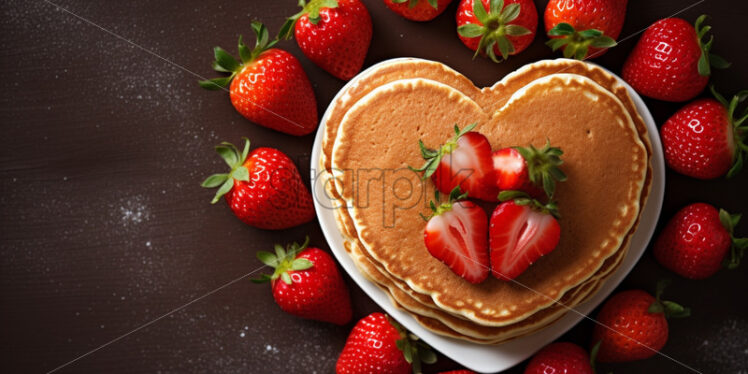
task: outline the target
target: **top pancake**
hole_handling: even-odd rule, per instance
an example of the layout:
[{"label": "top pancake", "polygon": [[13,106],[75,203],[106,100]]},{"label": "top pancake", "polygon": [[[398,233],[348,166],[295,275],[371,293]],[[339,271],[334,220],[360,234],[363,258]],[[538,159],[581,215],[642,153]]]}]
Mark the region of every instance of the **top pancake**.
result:
[{"label": "top pancake", "polygon": [[[429,294],[440,307],[492,325],[505,324],[518,314],[525,314],[548,296],[557,297],[595,272],[606,258],[617,250],[638,216],[639,201],[648,163],[647,153],[626,110],[616,98],[591,80],[579,76],[562,74],[539,79],[514,94],[502,109],[490,115],[468,96],[448,86],[424,79],[396,81],[374,89],[347,111],[339,127],[332,156],[332,167],[350,171],[335,180],[344,200],[354,203],[350,212],[361,241],[368,252],[394,276],[404,280],[416,291]],[[418,218],[418,212],[427,213],[428,196],[432,196],[433,186],[406,169],[407,165],[420,165],[422,161],[415,142],[421,137],[428,146],[436,147],[451,135],[452,124],[466,125],[473,122],[479,123],[478,129],[488,137],[495,149],[501,146],[534,144],[541,147],[546,137],[565,150],[565,166],[570,182],[560,184],[558,194],[562,215],[562,240],[557,250],[540,260],[517,280],[522,284],[502,282],[492,279],[480,285],[471,285],[455,275],[425,250],[422,238],[424,222]],[[365,185],[356,182],[368,179]],[[353,193],[358,187],[362,193]],[[529,291],[525,286],[541,294]]]}]

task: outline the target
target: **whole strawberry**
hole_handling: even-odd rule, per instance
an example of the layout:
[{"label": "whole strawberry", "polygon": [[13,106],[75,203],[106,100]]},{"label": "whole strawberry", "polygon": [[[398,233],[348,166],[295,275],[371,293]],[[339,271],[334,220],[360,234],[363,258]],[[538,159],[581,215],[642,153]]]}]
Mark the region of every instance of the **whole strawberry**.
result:
[{"label": "whole strawberry", "polygon": [[474,58],[480,54],[487,56],[495,62],[501,62],[510,56],[521,52],[529,46],[533,40],[536,32],[538,20],[537,10],[532,0],[461,0],[458,7],[457,14],[458,35],[461,41],[469,48],[475,51]]},{"label": "whole strawberry", "polygon": [[712,88],[712,92],[717,99],[706,98],[697,100],[687,105],[675,113],[661,128],[660,132],[666,160],[669,167],[682,174],[701,179],[710,179],[725,175],[729,178],[737,174],[742,167],[748,151],[745,140],[748,135],[748,124],[742,125],[748,117],[748,111],[744,112],[741,118],[734,118],[737,105],[748,96],[748,91],[742,91],[729,102]]},{"label": "whole strawberry", "polygon": [[349,293],[346,285],[336,266],[335,262],[329,254],[317,248],[307,248],[309,241],[308,236],[303,244],[293,243],[284,248],[280,245],[275,245],[275,254],[264,251],[258,251],[257,256],[260,261],[276,270],[272,275],[264,275],[260,278],[252,281],[259,283],[270,281],[274,299],[281,309],[288,313],[303,318],[343,325],[350,321],[352,315],[352,311]]},{"label": "whole strawberry", "polygon": [[620,292],[609,299],[603,306],[597,317],[597,322],[593,331],[593,344],[600,344],[597,356],[598,362],[624,362],[644,359],[653,356],[663,348],[668,338],[668,327],[667,318],[685,317],[690,315],[690,310],[670,301],[661,301],[660,297],[668,282],[659,282],[657,289],[656,298],[643,290],[632,290]]},{"label": "whole strawberry", "polygon": [[381,313],[372,313],[362,319],[354,326],[336,363],[336,374],[395,374],[420,373],[421,363],[433,363],[437,360],[434,352],[414,335],[409,333],[393,320]]},{"label": "whole strawberry", "polygon": [[299,5],[304,8],[298,13],[289,18],[282,27],[279,35],[288,39],[295,35],[297,43],[302,51],[312,62],[339,79],[348,80],[359,72],[365,59],[372,35],[372,22],[368,11],[360,0],[311,0],[307,4],[305,0],[300,0]]},{"label": "whole strawberry", "polygon": [[315,96],[307,76],[298,60],[291,54],[283,50],[272,48],[278,40],[269,40],[269,34],[264,25],[258,22],[252,22],[252,27],[257,37],[256,46],[251,50],[243,43],[240,35],[238,46],[241,63],[220,47],[214,47],[215,60],[212,66],[217,72],[230,73],[230,76],[200,81],[201,87],[211,90],[226,90],[227,85],[232,104],[240,114],[251,121],[263,126],[292,135],[307,135],[317,128],[317,108]]},{"label": "whole strawberry", "polygon": [[535,354],[530,361],[525,369],[524,374],[595,374],[591,363],[590,358],[586,351],[577,345],[569,342],[556,342],[548,345]]},{"label": "whole strawberry", "polygon": [[232,170],[228,173],[214,174],[207,178],[201,185],[207,188],[220,187],[212,201],[214,205],[223,195],[236,216],[246,224],[263,229],[283,229],[293,227],[311,221],[315,216],[311,195],[304,185],[296,167],[288,156],[273,148],[258,148],[249,153],[249,140],[245,139],[244,149],[240,152],[232,143],[223,142],[215,149]]},{"label": "whole strawberry", "polygon": [[722,58],[710,53],[713,37],[703,43],[704,35],[710,30],[710,26],[702,26],[707,15],[703,15],[697,18],[694,26],[681,18],[668,18],[657,21],[646,30],[624,64],[622,72],[622,78],[640,94],[656,99],[675,102],[690,100],[700,93],[706,87],[711,71],[710,65],[716,68],[725,68],[730,65]]},{"label": "whole strawberry", "polygon": [[[733,233],[734,228],[739,222],[741,215],[731,215],[724,210],[718,210],[711,205],[703,203],[695,203],[682,208],[667,224],[657,239],[654,246],[654,255],[660,264],[684,277],[694,279],[703,279],[711,276],[719,270],[724,263],[728,268],[737,267],[744,251],[748,248],[748,238],[734,238]],[[725,259],[729,251],[730,257]]]},{"label": "whole strawberry", "polygon": [[430,21],[442,13],[452,0],[384,0],[385,5],[391,10],[405,18],[414,21]]},{"label": "whole strawberry", "polygon": [[564,57],[569,58],[583,59],[601,56],[607,49],[616,45],[615,39],[619,36],[624,23],[627,0],[550,0],[545,8],[544,18],[546,31],[552,39],[546,43],[555,51],[562,47]]},{"label": "whole strawberry", "polygon": [[419,168],[409,168],[416,172],[423,172],[423,179],[430,177],[438,191],[444,194],[451,194],[454,189],[459,186],[462,192],[466,193],[469,197],[490,201],[496,201],[498,192],[494,170],[490,144],[485,136],[471,130],[475,128],[476,124],[471,124],[460,130],[456,124],[454,128],[455,134],[437,149],[429,149],[419,140],[420,153],[426,162]]}]

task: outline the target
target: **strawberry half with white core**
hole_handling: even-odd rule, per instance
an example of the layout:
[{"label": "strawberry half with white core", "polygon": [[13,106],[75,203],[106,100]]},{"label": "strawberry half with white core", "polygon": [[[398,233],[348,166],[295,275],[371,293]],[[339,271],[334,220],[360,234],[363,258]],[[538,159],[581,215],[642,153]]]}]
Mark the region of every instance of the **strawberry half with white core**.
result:
[{"label": "strawberry half with white core", "polygon": [[[459,201],[465,198],[466,194],[460,195],[459,187],[455,187],[450,194],[448,202],[437,205],[432,199],[431,206],[433,213],[430,217],[423,217],[427,222],[424,232],[425,245],[431,255],[443,262],[456,274],[472,283],[480,283],[487,278],[489,271],[487,236],[487,217],[482,208],[469,201]],[[439,193],[436,191],[436,200],[439,201]]]},{"label": "strawberry half with white core", "polygon": [[543,148],[538,149],[531,145],[527,148],[521,147],[511,147],[498,150],[493,153],[493,164],[496,175],[496,184],[500,191],[511,190],[517,190],[525,192],[534,197],[540,197],[544,191],[548,198],[552,199],[555,193],[556,182],[563,182],[568,178],[559,167],[564,163],[560,157],[564,152],[559,148],[551,146],[549,140]]},{"label": "strawberry half with white core", "polygon": [[511,280],[517,277],[542,256],[548,254],[556,248],[560,239],[560,227],[557,220],[558,214],[556,203],[552,201],[545,205],[531,198],[526,193],[518,191],[504,191],[498,195],[502,203],[498,205],[491,216],[489,230],[489,238],[491,269],[493,276],[501,280]]},{"label": "strawberry half with white core", "polygon": [[449,195],[457,186],[470,197],[488,201],[496,201],[498,190],[496,186],[490,144],[485,136],[479,133],[470,131],[477,125],[472,124],[460,130],[458,126],[454,127],[455,135],[438,149],[429,149],[419,140],[420,153],[427,162],[420,168],[416,169],[411,167],[412,171],[424,172],[423,179],[431,177],[439,192]]}]

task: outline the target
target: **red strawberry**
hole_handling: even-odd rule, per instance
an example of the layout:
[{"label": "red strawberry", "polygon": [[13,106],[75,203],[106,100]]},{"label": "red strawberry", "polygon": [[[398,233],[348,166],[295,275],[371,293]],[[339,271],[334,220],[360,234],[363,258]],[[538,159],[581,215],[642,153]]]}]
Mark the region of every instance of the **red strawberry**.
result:
[{"label": "red strawberry", "polygon": [[336,364],[336,374],[403,374],[420,372],[421,362],[430,364],[435,362],[437,357],[431,349],[414,335],[410,334],[394,321],[381,313],[372,313],[359,321],[352,330]]},{"label": "red strawberry", "polygon": [[264,275],[258,279],[252,279],[257,283],[271,281],[273,297],[282,310],[298,317],[332,323],[340,325],[346,324],[351,319],[352,311],[348,289],[336,266],[335,262],[329,254],[317,248],[307,248],[309,239],[308,236],[303,244],[293,243],[284,248],[280,245],[275,245],[275,254],[264,251],[257,251],[257,257],[261,262],[275,269],[272,275]]},{"label": "red strawberry", "polygon": [[[479,54],[486,55],[495,62],[499,62],[506,59],[510,56],[521,52],[529,46],[533,40],[536,32],[538,20],[537,10],[532,0],[471,0],[461,0],[457,12],[458,35],[461,41],[469,48],[475,51],[474,57]],[[501,60],[496,56],[501,55]]]},{"label": "red strawberry", "polygon": [[560,239],[560,227],[556,218],[558,214],[556,205],[553,201],[545,205],[530,198],[527,194],[516,191],[504,191],[499,196],[502,203],[498,205],[491,216],[489,228],[489,238],[491,269],[493,276],[501,280],[511,280],[517,277],[539,258],[555,249]]},{"label": "red strawberry", "polygon": [[707,84],[710,73],[710,64],[716,68],[724,68],[730,65],[724,59],[709,52],[711,48],[713,37],[705,43],[701,41],[711,26],[701,26],[707,15],[702,15],[695,21],[695,28],[685,20],[677,18],[668,18],[657,21],[646,30],[624,64],[622,72],[622,78],[641,94],[656,99],[676,102],[690,100],[700,93]]},{"label": "red strawberry", "polygon": [[295,35],[297,43],[302,51],[312,62],[339,79],[348,80],[358,73],[363,65],[372,36],[372,22],[368,11],[360,0],[311,0],[307,5],[306,0],[300,0],[299,5],[303,7],[301,11],[288,19],[281,29],[279,36],[288,39]]},{"label": "red strawberry", "polygon": [[595,374],[591,363],[590,358],[586,351],[577,345],[569,342],[556,342],[548,345],[535,354],[530,361],[523,374]]},{"label": "red strawberry", "polygon": [[211,188],[220,187],[212,201],[215,204],[223,195],[236,216],[248,225],[264,229],[283,229],[293,227],[311,221],[315,216],[311,195],[304,185],[296,167],[288,156],[273,148],[258,148],[249,153],[249,140],[245,138],[244,150],[241,152],[232,144],[225,142],[215,148],[232,170],[228,173],[211,175],[202,183],[202,187]]},{"label": "red strawberry", "polygon": [[593,343],[601,343],[596,357],[599,362],[622,362],[638,360],[648,358],[656,354],[666,343],[668,336],[668,325],[666,317],[684,317],[690,315],[690,310],[670,301],[661,301],[660,297],[667,283],[659,282],[657,289],[657,297],[653,297],[649,293],[639,290],[632,290],[620,292],[609,299],[603,306],[597,317],[597,322],[593,332]]},{"label": "red strawberry", "polygon": [[560,148],[551,147],[549,141],[543,148],[538,149],[531,145],[529,148],[518,147],[504,148],[494,152],[492,156],[494,170],[497,176],[496,183],[499,190],[517,190],[525,192],[534,197],[540,197],[544,191],[547,197],[552,198],[555,192],[555,181],[565,181],[567,177],[558,167],[564,162],[559,158],[563,153]]},{"label": "red strawberry", "polygon": [[607,49],[616,45],[615,39],[619,36],[624,22],[627,0],[550,0],[545,10],[544,17],[546,31],[552,39],[546,43],[554,50],[563,48],[563,57],[581,59],[601,56]]},{"label": "red strawberry", "polygon": [[725,98],[712,89],[717,100],[707,98],[694,101],[678,111],[662,126],[660,131],[666,160],[669,167],[682,174],[701,179],[711,179],[727,174],[728,178],[738,174],[748,153],[748,147],[744,142],[748,133],[748,125],[741,126],[748,117],[748,111],[744,112],[741,118],[733,118],[738,103],[748,97],[748,91],[741,91],[728,103]]},{"label": "red strawberry", "polygon": [[438,190],[445,194],[450,194],[455,187],[459,186],[461,190],[471,197],[489,201],[496,201],[498,192],[496,185],[490,144],[485,136],[479,133],[469,131],[474,128],[476,124],[472,124],[461,130],[455,125],[455,135],[437,150],[427,148],[420,140],[419,145],[421,153],[426,162],[421,168],[412,170],[419,172],[424,172],[423,178],[431,177]]},{"label": "red strawberry", "polygon": [[469,201],[457,201],[466,197],[465,193],[459,196],[459,188],[455,187],[449,197],[449,201],[438,206],[431,200],[432,216],[423,218],[428,221],[424,231],[425,244],[430,254],[444,263],[456,274],[472,283],[480,283],[487,278],[489,271],[487,236],[487,217],[482,208]]},{"label": "red strawberry", "polygon": [[[742,216],[731,215],[724,210],[718,210],[709,204],[701,203],[695,203],[682,208],[667,224],[655,243],[654,248],[654,255],[660,264],[684,277],[694,279],[703,279],[711,276],[719,270],[723,263],[730,268],[737,267],[744,251],[748,248],[748,238],[735,238],[732,232]],[[730,259],[725,261],[728,250],[731,254]]]},{"label": "red strawberry", "polygon": [[430,21],[442,13],[452,0],[383,0],[386,6],[396,13],[407,19],[414,21]]},{"label": "red strawberry", "polygon": [[243,43],[240,35],[238,46],[241,62],[237,61],[223,49],[215,46],[213,67],[215,71],[230,73],[230,76],[200,81],[201,87],[211,90],[225,89],[230,84],[229,92],[231,101],[236,110],[244,117],[260,125],[292,135],[307,135],[317,128],[317,108],[315,96],[307,76],[298,60],[294,56],[283,50],[272,48],[276,43],[277,39],[270,41],[268,32],[264,25],[258,22],[252,22],[252,27],[257,36],[256,47],[251,50]]}]

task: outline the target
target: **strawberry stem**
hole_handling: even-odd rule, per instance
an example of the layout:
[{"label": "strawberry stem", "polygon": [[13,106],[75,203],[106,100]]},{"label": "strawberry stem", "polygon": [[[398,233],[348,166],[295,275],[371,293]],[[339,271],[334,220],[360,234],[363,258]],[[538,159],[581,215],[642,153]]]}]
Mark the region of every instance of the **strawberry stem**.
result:
[{"label": "strawberry stem", "polygon": [[432,364],[437,361],[437,357],[429,345],[424,342],[415,335],[409,332],[387,314],[386,316],[388,321],[398,332],[400,336],[400,339],[396,340],[396,347],[402,352],[405,359],[411,366],[413,374],[421,374],[421,363]]},{"label": "strawberry stem", "polygon": [[242,36],[240,35],[238,41],[238,49],[241,62],[238,61],[226,51],[218,46],[214,48],[214,53],[215,61],[212,62],[212,67],[215,71],[223,73],[231,73],[226,77],[222,77],[198,81],[199,85],[204,89],[213,90],[225,89],[230,83],[233,78],[248,64],[252,63],[263,52],[271,48],[278,42],[277,38],[270,40],[267,28],[261,23],[257,21],[252,21],[251,26],[256,36],[256,44],[254,48],[250,50],[248,46],[242,41]]},{"label": "strawberry stem", "polygon": [[728,68],[731,64],[721,57],[710,53],[714,38],[712,34],[705,43],[702,39],[711,28],[709,25],[701,26],[708,16],[704,14],[697,18],[694,24],[694,27],[697,34],[697,41],[701,50],[702,51],[697,65],[699,74],[703,76],[709,76],[711,73],[711,67],[722,69]]},{"label": "strawberry stem", "polygon": [[[418,3],[418,2],[422,0],[392,0],[393,3],[397,4],[401,4],[406,2],[407,1],[408,3],[408,8],[411,9],[415,7]],[[424,0],[427,1],[429,5],[435,9],[438,9],[438,0]]]},{"label": "strawberry stem", "polygon": [[724,96],[718,93],[712,84],[710,89],[715,98],[726,108],[728,120],[732,129],[732,134],[735,147],[733,157],[733,163],[726,175],[728,179],[737,175],[742,168],[746,158],[748,157],[748,146],[745,142],[748,135],[748,123],[745,127],[743,124],[748,118],[748,107],[745,109],[740,118],[735,118],[735,113],[739,104],[743,102],[748,96],[748,90],[742,90],[735,94],[729,102]]},{"label": "strawberry stem", "polygon": [[558,206],[555,201],[551,200],[544,204],[537,200],[532,198],[530,195],[523,191],[506,190],[500,192],[498,196],[499,201],[503,202],[512,201],[518,205],[523,206],[527,205],[534,209],[543,213],[550,214],[559,220],[562,217],[558,211]]},{"label": "strawberry stem", "polygon": [[455,186],[449,195],[448,201],[444,203],[437,205],[438,202],[440,202],[440,195],[438,190],[435,190],[435,199],[430,201],[430,207],[432,211],[432,214],[428,216],[424,216],[423,214],[419,213],[424,221],[427,221],[433,217],[451,211],[454,203],[463,200],[467,198],[468,194],[466,193],[460,193],[461,191],[459,186]]},{"label": "strawberry stem", "polygon": [[551,37],[560,37],[549,40],[546,44],[555,51],[564,46],[563,53],[564,58],[574,58],[580,60],[584,60],[590,47],[597,48],[610,48],[617,45],[616,41],[611,37],[604,35],[602,31],[595,29],[590,29],[581,31],[577,31],[572,25],[562,22],[553,27],[547,34]]},{"label": "strawberry stem", "polygon": [[[473,3],[473,13],[481,24],[468,24],[460,26],[457,30],[460,35],[466,38],[471,38],[480,37],[479,43],[474,55],[473,59],[483,52],[486,55],[494,62],[499,63],[507,59],[509,55],[515,52],[513,44],[507,37],[510,36],[519,36],[531,34],[533,32],[522,26],[508,24],[519,16],[521,11],[520,4],[515,3],[504,6],[504,0],[490,0],[489,5],[489,10],[485,8],[481,0],[475,0]],[[494,48],[497,46],[502,58],[500,61],[495,54]]]},{"label": "strawberry stem", "polygon": [[736,238],[734,235],[734,229],[739,222],[742,216],[741,214],[731,214],[723,209],[720,209],[719,214],[720,221],[721,223],[729,233],[731,239],[730,256],[724,259],[723,266],[729,269],[734,269],[738,267],[746,249],[748,249],[748,238]]},{"label": "strawberry stem", "polygon": [[300,0],[298,5],[302,7],[302,10],[288,18],[282,26],[278,34],[278,38],[291,39],[294,33],[296,23],[303,15],[308,14],[309,22],[316,26],[321,19],[320,15],[320,11],[325,8],[334,8],[338,7],[338,2],[335,0],[313,0],[308,3],[304,0]]},{"label": "strawberry stem", "polygon": [[690,308],[684,307],[672,301],[662,301],[661,297],[665,289],[670,285],[671,281],[668,279],[658,281],[656,289],[655,301],[649,306],[648,311],[650,313],[664,313],[666,318],[681,318],[690,316]]},{"label": "strawberry stem", "polygon": [[295,242],[288,244],[285,248],[279,244],[274,245],[274,253],[263,251],[258,251],[256,256],[262,263],[275,269],[272,275],[263,274],[258,279],[251,279],[256,283],[261,283],[269,281],[274,281],[279,278],[288,285],[292,284],[292,280],[289,273],[291,271],[299,271],[311,268],[315,264],[306,258],[297,258],[298,254],[305,249],[306,249],[309,243],[308,235],[302,245]]},{"label": "strawberry stem", "polygon": [[477,123],[473,123],[460,130],[456,123],[454,126],[455,135],[437,150],[427,148],[421,140],[418,142],[421,154],[426,161],[424,165],[420,168],[407,167],[414,172],[424,172],[421,179],[424,180],[432,175],[438,167],[444,155],[449,154],[457,148],[457,140],[463,135],[469,132],[476,127]]},{"label": "strawberry stem", "polygon": [[556,182],[562,182],[567,180],[565,173],[559,168],[563,163],[560,157],[564,154],[560,148],[552,147],[548,138],[545,145],[542,149],[538,149],[531,145],[527,148],[521,147],[514,147],[523,157],[528,167],[528,176],[531,182],[537,186],[542,186],[549,200],[553,200],[555,194]]},{"label": "strawberry stem", "polygon": [[212,188],[219,187],[211,203],[214,204],[224,195],[230,191],[233,187],[235,180],[249,182],[249,170],[243,165],[248,155],[250,146],[250,142],[248,138],[243,138],[245,141],[243,149],[240,153],[237,147],[230,143],[224,142],[215,147],[216,151],[231,169],[229,173],[214,174],[205,179],[200,186],[207,188]]}]

